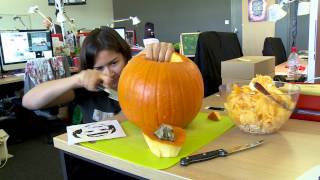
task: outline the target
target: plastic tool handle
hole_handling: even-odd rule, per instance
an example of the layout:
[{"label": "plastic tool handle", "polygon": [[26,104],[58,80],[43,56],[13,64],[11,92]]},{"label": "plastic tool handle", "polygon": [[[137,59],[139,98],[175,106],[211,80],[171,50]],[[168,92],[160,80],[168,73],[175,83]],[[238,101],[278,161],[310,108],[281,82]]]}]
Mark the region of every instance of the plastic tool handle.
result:
[{"label": "plastic tool handle", "polygon": [[222,149],[217,149],[219,150],[211,151],[207,152],[190,156],[185,157],[180,160],[180,165],[183,166],[187,166],[193,163],[201,162],[204,161],[212,159],[219,157],[224,157],[228,155],[228,152]]},{"label": "plastic tool handle", "polygon": [[260,83],[256,82],[255,81],[254,86],[258,91],[262,93],[268,97],[276,103],[282,107],[287,110],[292,111],[292,110],[286,103],[279,100],[273,97]]}]

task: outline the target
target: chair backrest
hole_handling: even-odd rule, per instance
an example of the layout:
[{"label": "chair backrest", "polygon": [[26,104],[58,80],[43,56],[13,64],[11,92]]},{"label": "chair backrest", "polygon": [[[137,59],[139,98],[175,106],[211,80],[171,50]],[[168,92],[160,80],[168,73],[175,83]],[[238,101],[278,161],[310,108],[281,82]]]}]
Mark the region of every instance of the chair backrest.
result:
[{"label": "chair backrest", "polygon": [[26,64],[25,68],[25,72],[24,91],[25,93],[29,91],[32,88],[44,82],[48,81],[62,78],[70,76],[69,64],[66,58],[62,56],[57,56],[59,57],[49,58],[45,58],[29,59]]},{"label": "chair backrest", "polygon": [[[48,81],[62,78],[70,76],[69,64],[67,58],[62,56],[57,56],[59,57],[49,58],[45,58],[29,59],[26,64],[25,72],[24,85],[24,93],[26,93],[31,89],[36,86],[44,82]],[[58,111],[58,108],[48,108],[50,109],[35,111],[36,115],[44,116],[50,119],[52,115],[57,115]]]},{"label": "chair backrest", "polygon": [[204,93],[205,97],[210,95],[219,91],[219,87],[222,83],[221,72],[221,61],[223,61],[243,56],[242,50],[238,39],[236,33],[220,32],[211,31],[207,32],[200,33],[197,43],[196,53],[194,62],[196,63],[200,70],[203,78],[204,84]]},{"label": "chair backrest", "polygon": [[229,32],[215,32],[218,34],[219,40],[221,44],[221,54],[222,52],[221,59],[222,57],[221,61],[223,61],[241,57],[243,56],[243,53],[237,34]]},{"label": "chair backrest", "polygon": [[146,22],[145,24],[144,35],[144,39],[151,38],[155,38],[155,34],[154,31],[155,33],[154,23],[150,22]]},{"label": "chair backrest", "polygon": [[281,38],[273,37],[267,37],[264,42],[263,52],[262,50],[263,57],[264,56],[275,56],[275,65],[278,65],[286,61],[287,59],[286,51],[285,49],[282,41]]}]

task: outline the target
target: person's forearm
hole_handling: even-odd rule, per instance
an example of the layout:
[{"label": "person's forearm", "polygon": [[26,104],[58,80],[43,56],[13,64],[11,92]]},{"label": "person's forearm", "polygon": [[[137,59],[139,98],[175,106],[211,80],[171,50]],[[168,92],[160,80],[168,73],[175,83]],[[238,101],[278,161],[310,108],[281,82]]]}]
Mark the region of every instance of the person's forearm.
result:
[{"label": "person's forearm", "polygon": [[[75,75],[70,77],[62,79],[56,80],[51,81],[40,84],[37,86],[33,88],[27,93],[24,95],[23,100],[23,106],[29,109],[40,109],[45,107],[49,105],[50,104],[62,104],[70,101],[74,99],[74,93],[69,91],[73,91],[73,89],[80,87],[79,81],[77,75]],[[62,101],[60,102],[54,102],[56,101]]]}]

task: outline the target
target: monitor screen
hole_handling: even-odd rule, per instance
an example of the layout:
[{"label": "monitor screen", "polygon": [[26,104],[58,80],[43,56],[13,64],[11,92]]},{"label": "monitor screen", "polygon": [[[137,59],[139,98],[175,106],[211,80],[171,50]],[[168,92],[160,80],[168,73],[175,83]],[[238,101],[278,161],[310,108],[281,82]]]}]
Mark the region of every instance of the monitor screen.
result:
[{"label": "monitor screen", "polygon": [[125,39],[125,28],[123,27],[115,27],[117,28],[112,28],[116,31],[117,31],[118,34],[124,39]]},{"label": "monitor screen", "polygon": [[193,32],[189,33],[181,33],[180,36],[180,53],[188,57],[194,57],[196,52],[197,47],[197,43],[200,32]]},{"label": "monitor screen", "polygon": [[21,32],[0,32],[1,58],[1,62],[3,70],[7,71],[8,70],[23,69],[25,63],[28,59],[35,58],[49,58],[53,56],[52,43],[50,31],[44,30],[29,30]]}]

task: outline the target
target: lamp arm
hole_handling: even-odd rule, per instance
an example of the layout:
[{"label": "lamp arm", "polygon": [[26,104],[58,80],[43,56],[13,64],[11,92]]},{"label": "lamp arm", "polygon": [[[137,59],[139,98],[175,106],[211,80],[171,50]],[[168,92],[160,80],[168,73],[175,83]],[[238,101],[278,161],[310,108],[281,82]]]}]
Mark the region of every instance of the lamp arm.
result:
[{"label": "lamp arm", "polygon": [[20,22],[24,27],[26,29],[28,29],[26,25],[21,18],[20,16],[19,20]]},{"label": "lamp arm", "polygon": [[49,22],[50,22],[51,26],[53,27],[54,33],[55,34],[56,34],[56,30],[53,22],[48,19],[40,10],[37,10],[36,13],[37,13],[43,18]]},{"label": "lamp arm", "polygon": [[52,24],[52,20],[51,22],[41,11],[37,10],[36,13],[37,13],[43,18]]},{"label": "lamp arm", "polygon": [[113,20],[113,22],[120,22],[132,20],[129,18],[124,18],[126,19]]}]

